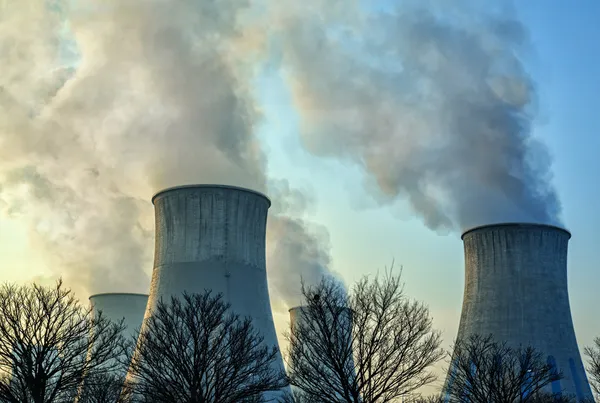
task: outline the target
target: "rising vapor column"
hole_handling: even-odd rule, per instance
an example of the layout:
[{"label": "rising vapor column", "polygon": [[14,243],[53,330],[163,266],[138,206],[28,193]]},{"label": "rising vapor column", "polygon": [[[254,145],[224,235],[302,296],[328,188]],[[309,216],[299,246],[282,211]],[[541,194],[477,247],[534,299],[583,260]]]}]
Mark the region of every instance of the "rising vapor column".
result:
[{"label": "rising vapor column", "polygon": [[[567,281],[567,256],[568,244],[571,234],[564,229],[552,226],[533,224],[499,224],[479,227],[467,231],[462,235],[465,257],[465,285],[463,305],[458,334],[458,340],[477,334],[484,336],[493,335],[496,340],[514,347],[523,346],[532,346],[547,357],[547,362],[555,366],[565,375],[563,380],[551,384],[551,391],[576,395],[578,399],[591,398],[592,394],[578,348],[570,310]],[[452,382],[450,373],[446,382]]]},{"label": "rising vapor column", "polygon": [[[278,347],[278,343],[270,305],[265,261],[266,225],[270,201],[265,195],[248,189],[219,185],[193,185],[170,188],[159,192],[152,199],[155,209],[155,225],[156,229],[154,265],[146,316],[150,315],[161,298],[167,300],[174,296],[180,296],[184,293],[202,293],[208,290],[222,294],[225,301],[231,304],[232,311],[238,315],[251,317],[254,325],[261,333],[267,345]],[[276,365],[278,370],[284,370],[281,355]]]}]

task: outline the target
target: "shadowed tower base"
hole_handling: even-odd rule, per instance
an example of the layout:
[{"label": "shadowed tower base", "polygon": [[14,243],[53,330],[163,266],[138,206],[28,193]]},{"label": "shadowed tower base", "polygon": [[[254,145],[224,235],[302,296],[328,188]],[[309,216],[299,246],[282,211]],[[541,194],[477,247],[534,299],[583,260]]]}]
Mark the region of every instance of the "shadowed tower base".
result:
[{"label": "shadowed tower base", "polygon": [[[568,244],[571,234],[564,229],[547,225],[527,224],[500,224],[478,227],[467,231],[462,235],[465,257],[465,284],[463,304],[457,339],[464,339],[476,334],[483,336],[493,335],[496,341],[504,342],[513,347],[533,347],[547,357],[547,362],[563,373],[564,379],[555,382],[548,388],[550,392],[574,395],[579,399],[592,398],[592,394],[581,358],[576,339],[570,309],[567,282],[567,256]],[[446,381],[446,387],[453,380],[450,372]]]}]

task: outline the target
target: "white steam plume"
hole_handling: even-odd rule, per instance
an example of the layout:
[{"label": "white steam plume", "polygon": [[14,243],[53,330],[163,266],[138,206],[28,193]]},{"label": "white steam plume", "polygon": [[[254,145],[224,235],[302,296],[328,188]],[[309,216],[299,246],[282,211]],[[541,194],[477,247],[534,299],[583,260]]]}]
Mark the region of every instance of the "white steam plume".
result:
[{"label": "white steam plume", "polygon": [[328,268],[331,263],[329,235],[326,229],[322,226],[317,225],[306,220],[307,213],[314,202],[307,197],[307,192],[302,192],[297,189],[292,189],[286,180],[271,180],[269,184],[269,193],[273,201],[268,222],[267,255],[267,267],[269,268],[270,282],[275,298],[275,306],[279,303],[280,310],[286,310],[302,304],[301,284],[315,285],[325,277],[343,283],[340,277]]},{"label": "white steam plume", "polygon": [[[146,291],[152,254],[153,211],[149,199],[153,192],[169,186],[193,183],[223,183],[266,191],[265,159],[254,133],[259,114],[251,90],[264,39],[258,27],[257,11],[241,0],[156,0],[62,1],[26,0],[0,3],[0,65],[4,66],[0,81],[0,201],[4,211],[28,223],[34,248],[45,257],[48,266],[82,293],[112,291]],[[280,285],[277,256],[284,256],[286,264],[294,260],[298,241],[317,242],[302,226],[304,222],[287,218],[283,210],[270,223],[284,242],[273,247],[271,281]],[[283,300],[290,294],[285,287],[274,287]]]},{"label": "white steam plume", "polygon": [[[47,264],[88,292],[136,288],[146,291],[152,251],[153,212],[148,198],[155,191],[168,186],[202,182],[223,183],[266,191],[272,185],[265,174],[266,162],[254,131],[260,115],[253,93],[255,75],[272,44],[282,49],[282,59],[302,120],[302,138],[307,149],[317,155],[353,160],[363,166],[368,179],[377,185],[382,202],[405,196],[429,227],[457,229],[497,221],[559,222],[560,204],[550,184],[550,158],[530,134],[536,98],[533,85],[519,57],[528,45],[526,31],[511,12],[488,2],[429,0],[386,2],[386,12],[372,11],[373,3],[362,0],[255,0],[77,0],[0,1],[0,209],[29,223],[35,248],[47,257]],[[310,281],[325,272],[330,259],[325,236],[312,230],[301,209],[290,207],[289,200],[299,199],[284,187],[274,193],[275,201],[269,229],[269,273],[281,299],[293,304],[299,292],[275,276],[293,273]]]},{"label": "white steam plume", "polygon": [[302,137],[305,147],[316,155],[355,161],[363,167],[369,181],[379,190],[377,196],[382,202],[405,198],[431,229],[463,229],[477,225],[508,221],[520,221],[559,224],[560,204],[550,181],[550,159],[544,147],[531,136],[536,100],[534,84],[526,72],[521,57],[528,47],[526,29],[516,18],[506,1],[440,0],[381,2],[386,11],[371,11],[375,6],[367,0],[351,8],[346,2],[331,1],[327,7],[317,2],[283,2],[277,12],[279,44],[297,107],[302,115]]}]

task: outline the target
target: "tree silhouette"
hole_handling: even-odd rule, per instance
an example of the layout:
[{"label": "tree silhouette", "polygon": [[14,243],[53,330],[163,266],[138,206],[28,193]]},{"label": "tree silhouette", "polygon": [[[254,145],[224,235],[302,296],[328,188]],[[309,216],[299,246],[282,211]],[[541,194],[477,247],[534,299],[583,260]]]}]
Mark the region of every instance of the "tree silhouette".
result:
[{"label": "tree silhouette", "polygon": [[125,403],[129,401],[129,396],[130,396],[124,388],[125,382],[125,377],[121,375],[111,374],[98,374],[86,377],[83,387],[72,401],[79,403]]},{"label": "tree silhouette", "polygon": [[594,346],[585,348],[585,353],[588,358],[588,366],[587,370],[591,378],[591,385],[596,395],[600,398],[600,338],[596,338],[594,341]]},{"label": "tree silhouette", "polygon": [[230,312],[230,306],[223,301],[221,295],[213,295],[208,291],[202,294],[184,294],[181,299],[173,297],[168,304],[161,300],[140,333],[137,349],[131,364],[128,384],[135,399],[158,403],[184,402],[189,403],[231,403],[260,402],[264,392],[279,390],[287,385],[285,374],[273,365],[279,354],[277,347],[265,345],[263,337],[253,326],[250,318],[242,318]]},{"label": "tree silhouette", "polygon": [[94,377],[108,374],[118,369],[121,364],[116,359],[126,351],[126,344],[122,335],[123,325],[111,323],[107,318],[101,315],[94,316],[91,309],[82,307],[71,291],[63,287],[61,280],[52,289],[38,285],[18,286],[7,284],[0,287],[0,401],[14,403],[47,403],[67,401],[77,395],[84,377],[88,377],[91,383]]},{"label": "tree silhouette", "polygon": [[507,344],[494,341],[492,336],[483,337],[479,335],[474,335],[463,340],[459,340],[454,347],[449,376],[445,389],[447,397],[446,401],[454,403],[530,403],[542,401],[561,401],[562,397],[549,395],[544,392],[545,388],[553,382],[562,379],[562,374],[553,366],[547,363],[542,354],[531,347],[510,348]]},{"label": "tree silhouette", "polygon": [[401,397],[406,397],[419,388],[435,379],[429,370],[432,365],[442,358],[440,334],[432,329],[432,320],[426,307],[421,303],[409,300],[404,294],[399,275],[395,276],[389,272],[382,278],[364,278],[357,283],[348,295],[342,286],[330,279],[323,279],[319,285],[302,289],[306,305],[302,310],[301,318],[293,323],[287,338],[289,342],[288,355],[288,375],[296,397],[302,402],[341,403],[380,403],[391,402]]}]

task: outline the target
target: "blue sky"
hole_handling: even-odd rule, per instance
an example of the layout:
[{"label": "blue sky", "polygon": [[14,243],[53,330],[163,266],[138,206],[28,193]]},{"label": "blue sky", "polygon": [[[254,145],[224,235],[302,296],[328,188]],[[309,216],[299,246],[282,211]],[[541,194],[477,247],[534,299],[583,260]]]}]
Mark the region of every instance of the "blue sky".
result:
[{"label": "blue sky", "polygon": [[597,308],[600,304],[598,289],[600,282],[600,253],[598,249],[598,230],[600,223],[600,213],[597,207],[600,194],[599,178],[600,164],[598,157],[600,150],[600,121],[598,115],[598,106],[600,99],[600,45],[597,40],[600,36],[600,27],[597,22],[600,15],[600,3],[590,0],[570,2],[537,0],[523,3],[519,9],[524,21],[529,28],[537,55],[531,71],[539,85],[540,100],[545,124],[537,126],[536,133],[545,138],[554,156],[555,183],[562,199],[564,220],[573,235],[570,245],[569,267],[570,295],[574,319],[580,343],[589,344],[593,335],[600,335],[600,322],[597,318]]},{"label": "blue sky", "polygon": [[[527,66],[538,86],[539,98],[539,118],[535,125],[535,135],[546,142],[554,159],[554,182],[562,200],[564,221],[573,234],[569,255],[569,287],[573,316],[580,345],[589,345],[595,336],[600,336],[600,322],[595,308],[600,305],[600,296],[597,290],[600,283],[598,236],[600,213],[597,208],[600,192],[596,176],[600,169],[600,146],[598,108],[600,101],[600,27],[597,23],[600,12],[600,3],[591,0],[571,2],[534,0],[519,2],[518,11],[524,23],[529,29],[534,48]],[[268,123],[263,129],[270,139],[268,146],[270,170],[274,176],[286,177],[295,185],[310,190],[316,201],[311,220],[328,227],[331,239],[333,261],[332,268],[350,282],[365,274],[384,268],[395,259],[396,266],[403,265],[407,292],[412,296],[427,302],[432,310],[436,326],[443,331],[446,345],[455,337],[461,308],[463,288],[463,250],[459,234],[440,235],[427,229],[402,202],[393,207],[377,208],[367,197],[359,198],[362,182],[361,172],[355,167],[317,159],[303,152],[297,138],[294,115],[282,105],[289,102],[285,91],[274,81],[264,87],[264,94],[270,106],[265,110]]]}]

